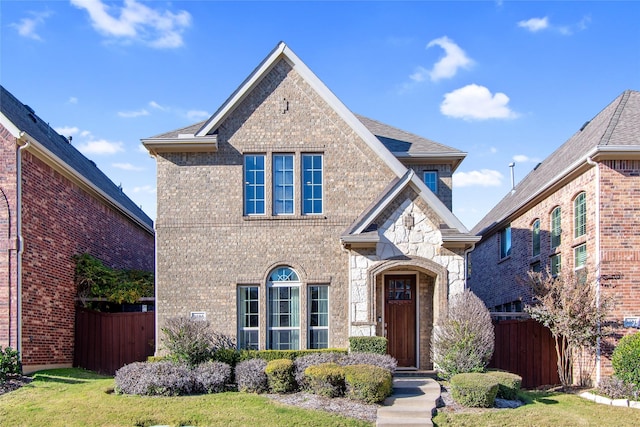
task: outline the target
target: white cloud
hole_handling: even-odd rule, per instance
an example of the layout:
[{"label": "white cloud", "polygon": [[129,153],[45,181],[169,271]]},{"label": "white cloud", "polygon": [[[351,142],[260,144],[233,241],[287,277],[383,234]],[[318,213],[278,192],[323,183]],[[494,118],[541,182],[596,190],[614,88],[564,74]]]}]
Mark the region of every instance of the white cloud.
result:
[{"label": "white cloud", "polygon": [[422,66],[418,66],[415,72],[409,76],[410,79],[416,82],[421,82],[425,81],[430,74],[430,71]]},{"label": "white cloud", "polygon": [[113,142],[102,139],[103,140],[94,140],[83,143],[77,147],[79,151],[86,155],[92,154],[99,155],[111,155],[120,152],[124,151],[123,144],[122,142]]},{"label": "white cloud", "polygon": [[527,30],[531,32],[537,32],[549,28],[549,24],[548,17],[542,18],[532,18],[528,20],[519,21],[518,26]]},{"label": "white cloud", "polygon": [[142,167],[136,166],[130,163],[113,163],[112,166],[118,169],[120,169],[130,171],[141,171],[146,170]]},{"label": "white cloud", "polygon": [[453,187],[459,187],[480,186],[483,187],[496,187],[502,184],[503,175],[499,171],[487,169],[483,169],[478,171],[460,172],[453,173]]},{"label": "white cloud", "polygon": [[163,111],[167,111],[169,107],[165,107],[161,105],[154,101],[150,101],[149,104],[150,107],[156,109]]},{"label": "white cloud", "polygon": [[153,194],[157,192],[157,188],[153,186],[147,185],[143,185],[145,186],[137,186],[132,189],[132,193],[146,193]]},{"label": "white cloud", "polygon": [[16,29],[19,35],[23,37],[29,38],[40,41],[42,40],[41,36],[37,32],[37,27],[44,23],[45,19],[51,15],[51,12],[45,11],[47,12],[29,12],[31,16],[27,18],[23,18],[17,23],[11,23],[10,26]]},{"label": "white cloud", "polygon": [[78,98],[76,97],[70,97],[68,101],[66,102],[69,104],[77,104],[78,102]]},{"label": "white cloud", "polygon": [[117,112],[118,116],[125,118],[134,118],[142,116],[149,116],[149,112],[145,109],[141,109],[143,110],[124,112]]},{"label": "white cloud", "polygon": [[493,96],[487,87],[471,84],[446,94],[440,107],[440,111],[447,116],[469,120],[504,119],[511,119],[519,116],[508,107],[509,97],[503,93],[497,93]]},{"label": "white cloud", "polygon": [[432,40],[427,44],[427,48],[438,46],[442,48],[445,52],[445,56],[440,59],[429,72],[429,76],[432,81],[436,81],[447,78],[452,78],[457,73],[458,69],[463,68],[467,69],[473,65],[473,62],[459,46],[445,35],[444,37]]},{"label": "white cloud", "polygon": [[490,153],[494,154],[498,152],[498,149],[497,148],[492,146],[491,148],[490,146]]},{"label": "white cloud", "polygon": [[55,131],[59,134],[65,136],[72,136],[78,134],[79,130],[80,129],[74,126],[63,126],[65,127],[54,128]]},{"label": "white cloud", "polygon": [[542,160],[536,157],[530,157],[525,155],[519,154],[521,155],[515,155],[513,156],[513,160],[518,163],[538,163]]},{"label": "white cloud", "polygon": [[176,13],[169,11],[162,11],[148,7],[146,4],[140,3],[135,0],[125,0],[123,8],[106,4],[101,0],[71,0],[71,4],[81,9],[85,9],[88,13],[94,28],[105,36],[127,42],[132,41],[138,41],[155,48],[177,48],[184,44],[182,37],[183,31],[191,25],[191,16],[188,12],[183,10]]},{"label": "white cloud", "polygon": [[210,117],[210,113],[207,112],[202,110],[191,110],[186,113],[186,117],[191,120],[196,121],[204,120]]}]

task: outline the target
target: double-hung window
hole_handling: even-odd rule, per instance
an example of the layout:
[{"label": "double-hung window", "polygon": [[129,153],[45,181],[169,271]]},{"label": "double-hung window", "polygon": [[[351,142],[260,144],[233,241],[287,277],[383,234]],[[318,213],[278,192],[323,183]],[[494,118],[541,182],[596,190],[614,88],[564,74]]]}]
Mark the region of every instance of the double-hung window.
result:
[{"label": "double-hung window", "polygon": [[269,321],[268,330],[268,348],[279,350],[291,350],[300,348],[300,284],[298,276],[295,271],[288,267],[279,267],[274,270],[269,277],[268,288],[268,317]]},{"label": "double-hung window", "polygon": [[308,297],[309,302],[308,306],[309,320],[308,348],[313,349],[328,348],[329,302],[329,287],[325,285],[319,286],[309,286]]},{"label": "double-hung window", "polygon": [[245,215],[254,215],[265,214],[265,155],[245,155]]},{"label": "double-hung window", "polygon": [[302,156],[302,181],[303,179],[302,194],[303,204],[302,208],[303,214],[321,214],[323,211],[323,156],[320,154],[306,154]]},{"label": "double-hung window", "polygon": [[255,350],[259,349],[259,286],[241,286],[238,289],[238,348]]},{"label": "double-hung window", "polygon": [[290,214],[294,214],[294,156],[291,154],[278,154],[273,156],[273,211],[274,215]]},{"label": "double-hung window", "polygon": [[500,236],[500,259],[503,259],[511,255],[511,248],[512,244],[511,239],[511,229],[510,225],[501,231]]},{"label": "double-hung window", "polygon": [[584,243],[574,248],[574,268],[577,269],[584,267],[586,265],[587,257],[587,248],[586,243]]},{"label": "double-hung window", "polygon": [[576,238],[582,236],[586,234],[586,225],[587,221],[586,206],[586,193],[583,192],[578,195],[574,201],[574,237]]},{"label": "double-hung window", "polygon": [[551,248],[553,249],[561,245],[561,234],[562,233],[561,226],[561,209],[558,205],[552,212],[551,217]]},{"label": "double-hung window", "polygon": [[550,261],[551,267],[551,274],[554,278],[560,274],[562,268],[561,255],[562,254],[556,254],[551,257]]},{"label": "double-hung window", "polygon": [[438,175],[437,171],[425,171],[423,175],[423,180],[426,185],[434,194],[438,194]]}]

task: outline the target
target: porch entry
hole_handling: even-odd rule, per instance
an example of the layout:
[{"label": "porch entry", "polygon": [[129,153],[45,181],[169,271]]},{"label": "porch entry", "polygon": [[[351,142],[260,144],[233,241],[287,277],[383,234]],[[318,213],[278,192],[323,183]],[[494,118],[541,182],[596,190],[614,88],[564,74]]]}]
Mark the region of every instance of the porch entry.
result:
[{"label": "porch entry", "polygon": [[416,354],[416,302],[417,296],[416,275],[386,275],[384,280],[385,284],[384,300],[385,320],[385,335],[388,341],[388,353],[396,359],[399,367],[417,367]]}]

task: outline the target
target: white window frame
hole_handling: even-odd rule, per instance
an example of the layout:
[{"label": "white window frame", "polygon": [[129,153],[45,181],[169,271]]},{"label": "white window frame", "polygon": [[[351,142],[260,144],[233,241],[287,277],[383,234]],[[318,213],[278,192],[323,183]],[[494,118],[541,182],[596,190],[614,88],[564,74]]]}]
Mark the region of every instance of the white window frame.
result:
[{"label": "white window frame", "polygon": [[[238,287],[238,295],[237,299],[238,305],[237,311],[238,317],[238,342],[237,344],[239,349],[259,349],[260,343],[260,287],[256,285],[244,285]],[[256,313],[245,310],[243,310],[242,305],[247,303],[247,301],[255,301],[251,299],[244,299],[243,290],[249,290],[253,288],[257,291],[257,297],[255,300],[257,307]],[[246,346],[245,332],[255,332],[257,335],[257,341],[254,346]],[[245,317],[246,315],[257,316],[258,322],[256,327],[246,326]]]},{"label": "white window frame", "polygon": [[[574,269],[577,270],[582,269],[586,267],[588,253],[587,251],[587,247],[586,243],[584,243],[575,247],[574,248]],[[580,256],[579,252],[581,251],[584,250],[584,254]],[[583,259],[579,259],[579,257],[581,258]]]},{"label": "white window frame", "polygon": [[[435,194],[438,194],[438,184],[439,182],[438,171],[424,171],[423,174],[423,181],[428,188]],[[426,178],[429,176],[431,178]]]},{"label": "white window frame", "polygon": [[[265,215],[266,211],[266,156],[263,154],[244,154],[244,198],[243,202],[244,204],[243,208],[244,214],[249,216],[258,215]],[[263,169],[253,169],[249,171],[247,164],[249,157],[255,157],[253,158],[262,157]],[[262,173],[262,184],[256,184],[256,174],[260,172]],[[262,198],[257,198],[255,195],[260,187],[262,190]],[[249,191],[249,187],[253,189],[254,197],[250,199],[248,195]],[[258,211],[256,208],[257,203],[261,201],[262,203],[262,210]],[[249,180],[249,172],[253,173],[253,180]],[[253,203],[253,209],[248,209],[250,203]]]},{"label": "white window frame", "polygon": [[[274,216],[289,215],[295,215],[295,159],[295,155],[291,153],[273,153],[272,158],[272,205],[273,203],[272,210]],[[284,167],[280,170],[276,170],[277,158],[283,158],[283,162],[286,158],[291,158],[291,168]],[[278,177],[287,177],[291,176],[291,183],[287,182],[277,183]],[[291,198],[285,197],[289,189],[291,193]],[[291,206],[291,210],[287,212],[286,207],[289,203]],[[282,196],[278,197],[279,190],[283,192]],[[279,204],[283,204],[281,212],[280,208]]]},{"label": "white window frame", "polygon": [[[308,287],[307,291],[308,297],[308,304],[307,308],[308,314],[308,341],[307,348],[312,349],[329,348],[329,322],[330,310],[329,289],[329,285],[313,285]],[[315,314],[312,310],[313,296],[313,288],[324,289],[326,292],[326,313],[317,311]],[[326,346],[316,346],[312,341],[312,331],[321,331],[325,330],[327,335]],[[326,325],[313,325],[312,316],[317,313],[318,314],[326,314]],[[321,299],[317,299],[324,302],[325,298]]]},{"label": "white window frame", "polygon": [[[301,165],[302,195],[301,199],[302,201],[302,205],[301,210],[303,215],[315,215],[322,214],[324,210],[324,157],[322,153],[303,153],[301,157]],[[318,183],[313,179],[314,173],[319,171],[312,166],[310,169],[305,168],[304,164],[307,157],[313,158],[318,156],[320,159],[320,182]],[[313,197],[313,194],[318,187],[320,188],[320,198]],[[311,182],[305,179],[305,174],[308,170],[312,176]],[[311,209],[307,210],[305,207],[305,203],[307,200],[311,200]],[[319,211],[315,211],[315,202],[319,200],[321,207]],[[311,192],[310,198],[308,196],[307,191]]]},{"label": "white window frame", "polygon": [[[282,266],[273,270],[269,276],[269,280],[267,284],[267,316],[268,320],[267,337],[267,345],[269,349],[273,349],[280,350],[287,349],[300,350],[300,337],[301,333],[300,320],[301,315],[300,300],[302,287],[297,272],[291,268],[286,266]],[[273,293],[282,288],[290,288],[290,293],[295,290],[297,293],[297,313],[293,312],[295,302],[293,298],[289,297],[289,307],[293,313],[289,314],[290,318],[290,322],[295,324],[287,326],[273,326],[273,317],[276,311],[272,309],[274,301]],[[271,335],[272,331],[288,331],[297,332],[297,340],[289,342],[287,348],[279,347],[274,349],[274,341]],[[291,272],[286,276],[282,275],[278,276],[280,272],[284,272],[286,270]],[[279,299],[275,301],[284,301]]]}]

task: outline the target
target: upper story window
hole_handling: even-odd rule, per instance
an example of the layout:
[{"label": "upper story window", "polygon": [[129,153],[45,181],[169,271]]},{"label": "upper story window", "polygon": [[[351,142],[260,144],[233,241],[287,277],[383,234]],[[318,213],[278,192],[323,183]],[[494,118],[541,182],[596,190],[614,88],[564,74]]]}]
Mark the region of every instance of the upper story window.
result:
[{"label": "upper story window", "polygon": [[500,236],[500,258],[502,259],[507,257],[511,255],[512,242],[511,239],[511,229],[510,225],[501,231]]},{"label": "upper story window", "polygon": [[574,237],[578,237],[582,236],[586,234],[586,224],[587,220],[586,205],[586,193],[582,192],[575,198],[574,203]]},{"label": "upper story window", "polygon": [[302,178],[303,182],[302,191],[302,197],[303,201],[302,210],[302,214],[321,214],[323,211],[323,156],[320,154],[304,154],[302,157]]},{"label": "upper story window", "polygon": [[551,248],[553,249],[561,245],[561,235],[562,231],[561,226],[561,208],[558,206],[552,211],[551,216]]},{"label": "upper story window", "polygon": [[245,155],[245,205],[244,210],[246,215],[252,215],[265,214],[265,155]]},{"label": "upper story window", "polygon": [[540,220],[536,219],[533,224],[532,227],[532,256],[536,256],[540,255]]},{"label": "upper story window", "polygon": [[273,211],[274,215],[289,214],[294,214],[294,156],[291,154],[279,154],[273,156]]},{"label": "upper story window", "polygon": [[423,180],[426,185],[434,194],[438,194],[438,172],[436,171],[425,171],[423,176]]}]

